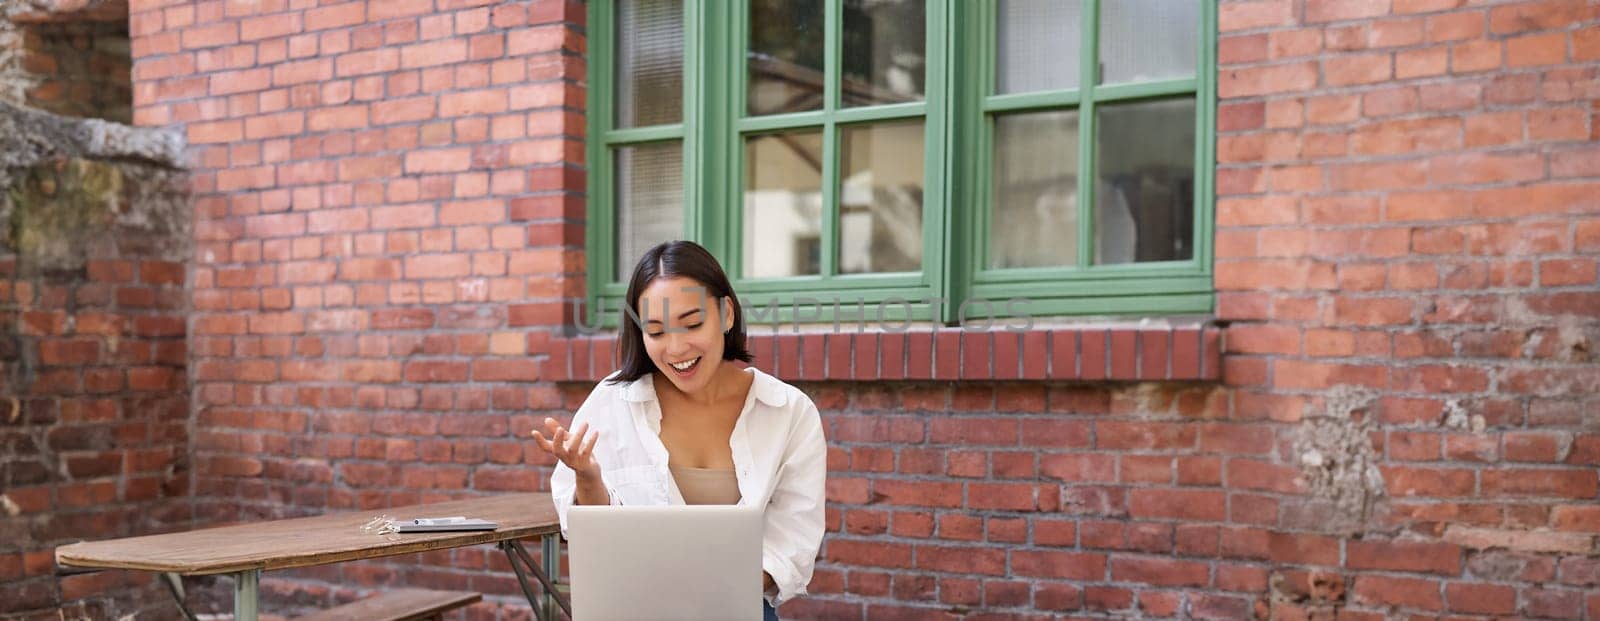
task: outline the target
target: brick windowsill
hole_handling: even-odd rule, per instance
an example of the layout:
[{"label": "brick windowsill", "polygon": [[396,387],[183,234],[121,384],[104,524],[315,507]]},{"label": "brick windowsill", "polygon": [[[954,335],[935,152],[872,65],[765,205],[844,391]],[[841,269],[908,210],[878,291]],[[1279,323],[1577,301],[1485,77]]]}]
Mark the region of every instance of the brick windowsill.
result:
[{"label": "brick windowsill", "polygon": [[[958,328],[921,329],[902,332],[751,334],[748,341],[757,367],[787,381],[950,380],[1208,381],[1220,379],[1221,329],[1208,325],[1149,328],[1089,325],[1040,328],[1022,332],[996,331],[965,332]],[[541,377],[553,381],[599,381],[616,368],[614,334],[551,339]]]}]

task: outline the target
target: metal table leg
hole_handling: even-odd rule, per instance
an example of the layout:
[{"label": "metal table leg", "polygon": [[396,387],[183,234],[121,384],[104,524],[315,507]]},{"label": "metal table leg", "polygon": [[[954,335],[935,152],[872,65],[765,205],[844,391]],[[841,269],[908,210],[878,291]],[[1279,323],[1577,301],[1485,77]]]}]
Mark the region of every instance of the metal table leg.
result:
[{"label": "metal table leg", "polygon": [[[546,618],[554,619],[558,608],[560,593],[556,585],[560,585],[560,552],[558,535],[551,533],[543,536],[541,542],[544,571],[551,584],[551,590],[547,592],[544,603]],[[567,605],[561,605],[560,608],[567,611],[570,618],[570,610]]]},{"label": "metal table leg", "polygon": [[234,617],[235,621],[257,621],[257,612],[260,570],[249,570],[233,574],[235,578],[235,588]]},{"label": "metal table leg", "polygon": [[[551,573],[534,564],[530,556],[517,540],[505,540],[497,544],[506,555],[518,579],[520,585],[537,619],[541,621],[554,621],[557,608],[571,617],[570,603],[557,589],[555,584],[550,577]],[[543,543],[546,561],[542,564],[549,568],[553,562],[559,568],[557,553],[547,551],[554,546],[548,537]],[[542,596],[536,596],[526,577],[530,572],[539,582],[543,591]]]},{"label": "metal table leg", "polygon": [[196,621],[196,617],[187,607],[185,600],[185,594],[179,574],[170,572],[165,572],[161,574],[163,582],[174,599],[178,608],[186,621]]}]

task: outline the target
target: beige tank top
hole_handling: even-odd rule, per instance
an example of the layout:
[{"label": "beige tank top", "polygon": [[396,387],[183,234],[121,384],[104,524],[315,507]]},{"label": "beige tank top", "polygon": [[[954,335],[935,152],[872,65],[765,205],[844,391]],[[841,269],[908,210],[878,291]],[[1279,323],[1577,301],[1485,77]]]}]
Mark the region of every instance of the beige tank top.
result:
[{"label": "beige tank top", "polygon": [[739,490],[736,473],[732,470],[706,469],[685,467],[669,464],[669,468],[686,503],[690,505],[737,505],[742,496]]}]

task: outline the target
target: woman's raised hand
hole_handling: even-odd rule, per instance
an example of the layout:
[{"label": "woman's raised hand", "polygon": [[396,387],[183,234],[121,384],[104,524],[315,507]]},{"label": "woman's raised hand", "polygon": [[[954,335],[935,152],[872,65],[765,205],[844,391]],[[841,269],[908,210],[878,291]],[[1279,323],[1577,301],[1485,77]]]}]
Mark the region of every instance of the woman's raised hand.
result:
[{"label": "woman's raised hand", "polygon": [[598,430],[589,430],[587,422],[578,424],[570,433],[553,418],[547,417],[544,422],[548,438],[537,430],[532,431],[532,436],[542,449],[554,455],[563,463],[573,470],[579,479],[599,479],[602,470],[592,453],[599,434]]}]

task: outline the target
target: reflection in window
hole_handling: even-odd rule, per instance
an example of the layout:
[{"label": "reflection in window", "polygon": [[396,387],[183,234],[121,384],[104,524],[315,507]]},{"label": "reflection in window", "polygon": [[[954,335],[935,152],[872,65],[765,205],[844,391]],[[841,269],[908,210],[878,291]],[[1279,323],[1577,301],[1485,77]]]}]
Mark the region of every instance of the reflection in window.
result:
[{"label": "reflection in window", "polygon": [[988,266],[998,268],[1071,266],[1077,264],[1078,242],[1078,113],[1075,109],[999,115],[994,119],[993,202]]},{"label": "reflection in window", "polygon": [[813,129],[752,136],[746,138],[744,153],[745,179],[743,231],[744,276],[750,278],[814,275],[821,273],[822,155],[822,133]]},{"label": "reflection in window", "polygon": [[1107,264],[1154,261],[1187,260],[1193,256],[1194,139],[1195,103],[1193,99],[1170,100],[1109,105],[1098,107],[1097,140],[1095,234],[1096,263]]},{"label": "reflection in window", "polygon": [[817,0],[750,0],[748,62],[747,113],[752,116],[821,109],[823,105],[824,65],[824,4]]},{"label": "reflection in window", "polygon": [[925,3],[921,0],[846,0],[843,9],[843,40],[841,96],[844,106],[878,105],[923,100],[924,94],[925,70]]},{"label": "reflection in window", "polygon": [[839,226],[839,273],[914,271],[920,269],[922,254],[922,213],[924,147],[922,121],[918,120],[846,127],[842,133],[843,152]]}]

